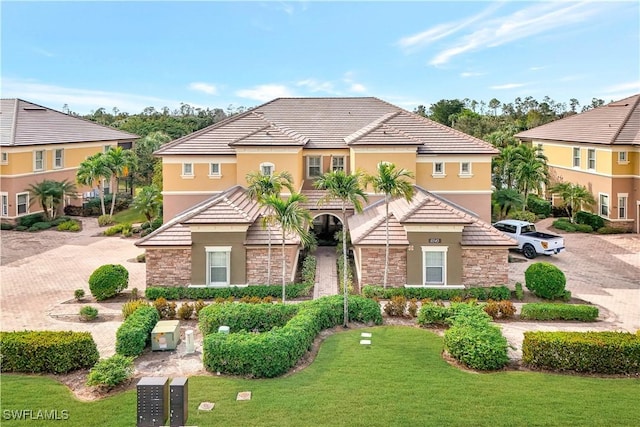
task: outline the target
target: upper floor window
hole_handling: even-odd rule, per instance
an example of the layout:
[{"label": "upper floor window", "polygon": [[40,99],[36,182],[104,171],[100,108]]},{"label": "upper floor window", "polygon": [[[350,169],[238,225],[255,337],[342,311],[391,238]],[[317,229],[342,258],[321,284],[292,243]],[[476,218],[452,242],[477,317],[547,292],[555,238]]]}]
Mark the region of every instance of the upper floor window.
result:
[{"label": "upper floor window", "polygon": [[103,148],[103,152],[105,153],[109,151],[112,147],[111,145],[104,145]]},{"label": "upper floor window", "polygon": [[64,167],[64,150],[62,149],[55,149],[54,152],[54,168],[58,169]]},{"label": "upper floor window", "polygon": [[345,164],[345,158],[341,156],[339,157],[333,157],[332,160],[332,170],[335,171],[345,171],[344,162]]},{"label": "upper floor window", "polygon": [[272,176],[275,170],[275,166],[273,163],[265,162],[260,164],[260,170],[262,174],[266,176]]},{"label": "upper floor window", "polygon": [[581,161],[580,148],[576,147],[574,147],[573,150],[573,167],[578,168],[580,167]]},{"label": "upper floor window", "polygon": [[45,166],[45,151],[43,150],[37,150],[39,151],[34,151],[34,171],[40,171],[44,170]]},{"label": "upper floor window", "polygon": [[183,163],[182,166],[182,176],[185,177],[192,177],[194,176],[193,167],[193,163]]},{"label": "upper floor window", "polygon": [[16,194],[16,199],[17,215],[23,215],[29,213],[29,193],[27,192],[23,192],[25,193],[20,193]]},{"label": "upper floor window", "polygon": [[307,175],[310,179],[312,177],[317,177],[321,175],[322,173],[322,166],[321,168],[322,158],[320,157],[307,157]]},{"label": "upper floor window", "polygon": [[433,176],[444,176],[445,174],[445,166],[443,162],[434,162],[433,165]]},{"label": "upper floor window", "polygon": [[461,162],[460,165],[460,175],[463,176],[471,176],[472,174],[471,167],[471,163],[469,162]]},{"label": "upper floor window", "polygon": [[622,164],[628,163],[628,156],[626,151],[622,151],[618,152],[618,163],[624,163]]},{"label": "upper floor window", "polygon": [[220,177],[221,175],[220,168],[220,164],[218,163],[210,163],[210,165],[209,176],[214,177]]},{"label": "upper floor window", "polygon": [[596,169],[596,153],[595,149],[588,149],[588,169]]},{"label": "upper floor window", "polygon": [[601,216],[608,217],[609,215],[609,196],[606,194],[600,194],[599,197],[599,203],[600,207],[599,212]]},{"label": "upper floor window", "polygon": [[8,164],[8,154],[7,152],[4,152],[0,153],[0,164]]}]

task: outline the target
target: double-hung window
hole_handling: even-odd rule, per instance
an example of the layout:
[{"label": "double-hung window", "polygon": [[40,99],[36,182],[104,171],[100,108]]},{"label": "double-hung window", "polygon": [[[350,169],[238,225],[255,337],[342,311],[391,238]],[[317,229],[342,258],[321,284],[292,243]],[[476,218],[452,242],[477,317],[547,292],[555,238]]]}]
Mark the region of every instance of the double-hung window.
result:
[{"label": "double-hung window", "polygon": [[626,219],[627,217],[627,194],[619,194],[618,197],[618,218],[621,219]]},{"label": "double-hung window", "polygon": [[442,177],[445,175],[445,167],[443,162],[434,162],[433,165],[433,176],[437,176]]},{"label": "double-hung window", "polygon": [[212,177],[219,177],[221,176],[220,167],[220,163],[210,163],[209,176]]},{"label": "double-hung window", "polygon": [[56,169],[60,169],[64,167],[64,150],[62,149],[55,149],[54,152],[54,168]]},{"label": "double-hung window", "polygon": [[606,194],[600,194],[599,197],[599,202],[600,208],[599,212],[601,216],[608,217],[609,215],[609,196]]},{"label": "double-hung window", "polygon": [[447,246],[428,246],[422,247],[423,257],[423,286],[445,286],[447,283],[446,277],[447,261]]},{"label": "double-hung window", "polygon": [[618,163],[621,164],[626,164],[628,163],[628,159],[627,152],[625,151],[621,151],[619,152],[618,153]]},{"label": "double-hung window", "polygon": [[45,151],[43,150],[36,150],[38,151],[34,151],[34,171],[43,171],[45,168]]},{"label": "double-hung window", "polygon": [[183,163],[182,166],[182,177],[193,177],[194,175],[193,167],[193,163]]},{"label": "double-hung window", "polygon": [[307,157],[307,177],[312,178],[319,177],[322,173],[322,169],[321,165],[322,161],[322,158],[318,156],[312,157]]},{"label": "double-hung window", "polygon": [[573,167],[576,168],[580,168],[581,160],[580,152],[580,148],[576,147],[575,147],[572,149],[573,153]]},{"label": "double-hung window", "polygon": [[461,162],[460,165],[460,176],[467,177],[468,177],[472,176],[471,167],[471,163],[469,162]]},{"label": "double-hung window", "polygon": [[8,164],[8,154],[7,152],[4,152],[0,153],[0,164]]},{"label": "double-hung window", "polygon": [[588,149],[588,169],[595,170],[596,168],[596,153],[595,149]]},{"label": "double-hung window", "polygon": [[4,192],[0,194],[0,216],[5,217],[9,216],[8,215],[8,211],[9,199],[8,193]]},{"label": "double-hung window", "polygon": [[341,156],[337,157],[333,157],[332,160],[332,171],[345,171],[344,162],[345,164],[345,158]]},{"label": "double-hung window", "polygon": [[231,246],[205,246],[206,254],[206,284],[209,286],[229,286],[230,282],[230,262]]},{"label": "double-hung window", "polygon": [[269,176],[273,175],[273,174],[275,170],[275,166],[273,163],[265,162],[260,164],[260,170],[262,174],[262,175]]},{"label": "double-hung window", "polygon": [[26,192],[24,193],[20,193],[16,194],[16,199],[17,215],[21,215],[28,214],[29,212],[29,194],[30,193]]}]

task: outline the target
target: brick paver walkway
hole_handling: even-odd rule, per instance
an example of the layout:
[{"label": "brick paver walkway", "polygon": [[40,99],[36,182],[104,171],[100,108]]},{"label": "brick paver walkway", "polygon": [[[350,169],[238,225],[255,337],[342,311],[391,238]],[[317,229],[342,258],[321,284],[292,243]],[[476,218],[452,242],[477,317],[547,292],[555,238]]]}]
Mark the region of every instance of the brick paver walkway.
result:
[{"label": "brick paver walkway", "polygon": [[336,263],[337,260],[336,247],[330,246],[321,246],[314,252],[317,259],[316,277],[316,281],[314,289],[314,299],[324,296],[336,295],[338,292],[337,268]]}]

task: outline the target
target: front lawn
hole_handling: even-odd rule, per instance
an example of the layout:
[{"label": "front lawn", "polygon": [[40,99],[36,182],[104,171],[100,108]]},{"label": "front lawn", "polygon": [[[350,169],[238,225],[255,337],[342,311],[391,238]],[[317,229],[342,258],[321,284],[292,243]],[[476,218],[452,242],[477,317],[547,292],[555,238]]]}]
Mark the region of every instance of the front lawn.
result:
[{"label": "front lawn", "polygon": [[[607,379],[525,372],[472,373],[450,366],[441,357],[443,339],[429,330],[397,326],[385,326],[342,332],[328,337],[322,345],[316,359],[308,368],[287,377],[267,380],[248,380],[210,376],[192,377],[189,381],[189,425],[264,426],[402,426],[413,425],[458,426],[466,425],[481,426],[628,426],[637,425],[637,398],[640,393],[640,379]],[[132,426],[136,419],[136,393],[131,391],[97,402],[85,403],[77,401],[65,387],[47,378],[2,374],[1,400],[4,425],[58,425],[61,421],[41,422],[14,422],[6,420],[5,411],[18,409],[67,410],[70,418],[63,425],[74,426],[98,425],[90,420],[106,426]],[[372,345],[369,349],[358,344],[363,331],[373,332]],[[212,412],[198,412],[197,407],[201,401],[216,402]],[[252,391],[252,401],[235,401],[236,395],[242,391]]]},{"label": "front lawn", "polygon": [[123,223],[141,223],[146,222],[145,215],[131,208],[130,208],[117,213],[114,213],[113,218],[114,222],[118,224]]}]

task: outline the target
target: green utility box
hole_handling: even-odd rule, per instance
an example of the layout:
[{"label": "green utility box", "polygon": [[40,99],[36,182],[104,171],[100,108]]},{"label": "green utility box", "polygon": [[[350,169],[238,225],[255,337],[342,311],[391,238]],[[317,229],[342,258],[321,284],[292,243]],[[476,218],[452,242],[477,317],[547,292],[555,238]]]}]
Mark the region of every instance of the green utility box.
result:
[{"label": "green utility box", "polygon": [[179,320],[169,320],[167,321],[159,321],[151,332],[152,351],[163,350],[175,350],[180,340],[180,335]]}]

